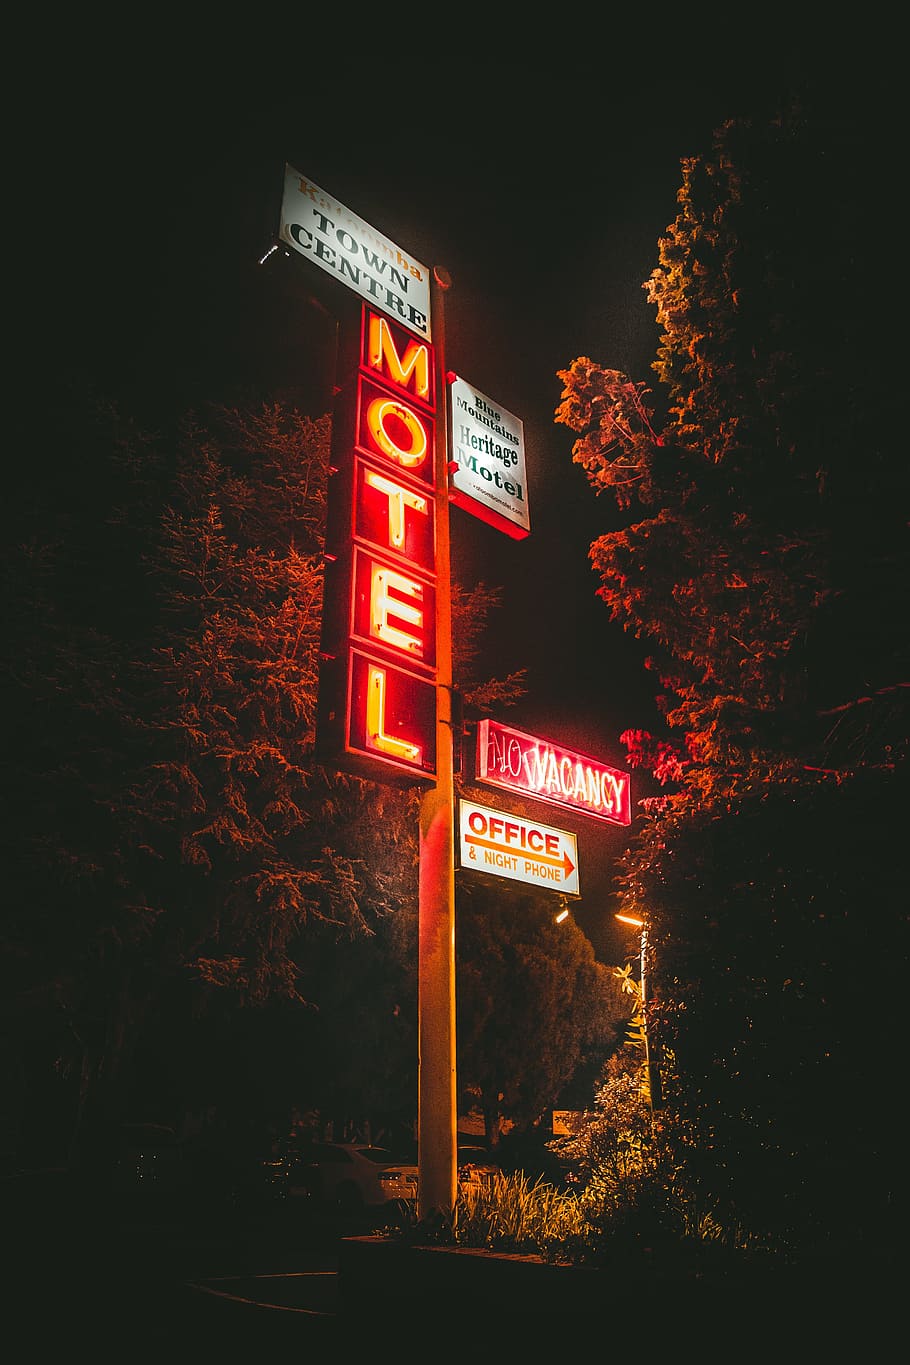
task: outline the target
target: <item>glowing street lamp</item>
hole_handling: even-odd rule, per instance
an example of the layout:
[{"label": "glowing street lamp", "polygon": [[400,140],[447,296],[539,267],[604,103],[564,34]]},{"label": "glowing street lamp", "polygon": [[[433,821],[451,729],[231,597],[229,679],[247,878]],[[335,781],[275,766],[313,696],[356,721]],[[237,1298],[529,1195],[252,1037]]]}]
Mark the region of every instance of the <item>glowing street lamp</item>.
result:
[{"label": "glowing street lamp", "polygon": [[647,929],[645,921],[636,917],[617,913],[613,916],[619,921],[637,928],[640,932],[640,999],[645,1058],[645,1072],[647,1080],[647,1094],[649,1107],[653,1116],[653,1090],[651,1064],[646,1013],[646,973]]}]

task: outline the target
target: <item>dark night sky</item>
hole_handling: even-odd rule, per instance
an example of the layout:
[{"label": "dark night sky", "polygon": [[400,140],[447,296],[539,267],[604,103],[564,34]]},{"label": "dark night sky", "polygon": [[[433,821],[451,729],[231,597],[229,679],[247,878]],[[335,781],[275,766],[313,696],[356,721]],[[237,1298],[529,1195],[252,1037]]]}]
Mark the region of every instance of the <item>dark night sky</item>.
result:
[{"label": "dark night sky", "polygon": [[[318,353],[319,321],[307,299],[314,270],[301,257],[257,263],[276,235],[283,169],[286,160],[423,263],[445,265],[455,280],[447,302],[447,364],[524,421],[532,535],[516,543],[455,508],[452,515],[454,574],[505,586],[489,660],[498,671],[528,666],[529,698],[506,720],[622,767],[621,729],[654,724],[650,685],[638,647],[609,622],[586,558],[592,536],[614,524],[613,504],[596,500],[570,458],[572,434],[551,421],[561,388],[555,373],[582,353],[650,384],[658,331],[641,285],[657,262],[657,239],[675,215],[681,158],[707,149],[712,129],[729,116],[761,112],[792,91],[824,100],[835,118],[852,117],[879,77],[852,39],[764,31],[717,37],[708,51],[692,20],[670,34],[654,25],[619,33],[575,10],[563,29],[554,17],[538,34],[492,31],[476,16],[454,9],[434,44],[413,39],[405,16],[386,8],[373,14],[368,36],[353,51],[351,16],[289,32],[271,15],[239,32],[142,34],[96,45],[84,27],[56,38],[24,72],[11,165],[26,212],[11,283],[23,389],[45,393],[74,376],[116,395],[152,424],[202,396],[231,398],[256,385],[320,408],[305,386]],[[626,834],[598,826],[580,836],[581,889],[603,882]]]}]

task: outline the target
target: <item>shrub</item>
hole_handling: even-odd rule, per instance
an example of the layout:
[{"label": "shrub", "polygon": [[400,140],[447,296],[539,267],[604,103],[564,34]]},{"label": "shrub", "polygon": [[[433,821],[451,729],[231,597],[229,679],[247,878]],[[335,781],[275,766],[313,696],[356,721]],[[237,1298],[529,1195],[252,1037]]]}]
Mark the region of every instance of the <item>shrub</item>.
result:
[{"label": "shrub", "polygon": [[661,1117],[657,1122],[641,1089],[638,1065],[626,1066],[622,1054],[608,1062],[595,1095],[595,1109],[584,1114],[574,1134],[546,1143],[558,1165],[557,1180],[529,1176],[524,1170],[496,1171],[479,1185],[462,1186],[451,1218],[418,1223],[415,1212],[397,1233],[413,1243],[483,1248],[506,1253],[536,1254],[553,1263],[619,1266],[640,1258],[670,1266],[726,1262],[731,1254],[782,1252],[701,1196],[687,1136]]},{"label": "shrub", "polygon": [[542,1179],[532,1180],[522,1172],[496,1172],[482,1186],[462,1191],[457,1202],[453,1220],[453,1236],[455,1245],[482,1247],[514,1253],[557,1254],[561,1243],[580,1236],[584,1220],[578,1197],[574,1192],[565,1193]]}]

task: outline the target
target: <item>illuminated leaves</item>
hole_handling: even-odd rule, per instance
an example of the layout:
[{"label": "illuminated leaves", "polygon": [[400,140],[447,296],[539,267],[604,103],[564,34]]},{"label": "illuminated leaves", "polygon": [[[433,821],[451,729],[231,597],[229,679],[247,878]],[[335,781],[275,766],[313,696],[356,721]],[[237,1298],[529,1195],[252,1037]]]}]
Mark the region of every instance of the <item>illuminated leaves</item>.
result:
[{"label": "illuminated leaves", "polygon": [[[648,1018],[665,1059],[669,1118],[676,1134],[690,1133],[692,1168],[705,1191],[761,1226],[812,1233],[829,1224],[830,1188],[842,1188],[856,1153],[883,1146],[875,1117],[843,1114],[843,1094],[877,1093],[889,1068],[876,1057],[870,1085],[856,1028],[856,969],[872,924],[881,926],[890,959],[904,960],[894,906],[901,898],[893,803],[902,801],[901,759],[907,755],[906,622],[910,608],[906,462],[896,457],[893,436],[901,420],[866,317],[870,295],[859,224],[873,221],[853,184],[860,159],[838,128],[813,126],[794,111],[772,121],[723,125],[707,154],[683,162],[677,216],[659,242],[659,264],[644,286],[661,331],[655,364],[667,418],[659,437],[635,418],[640,385],[583,357],[558,374],[565,387],[557,419],[579,434],[572,452],[597,492],[611,491],[621,514],[589,548],[609,618],[647,645],[668,736],[630,728],[622,734],[631,767],[651,773],[668,793],[641,806],[641,830],[622,862],[620,904],[646,908],[655,963]],[[881,1037],[900,1033],[893,1017]]]},{"label": "illuminated leaves", "polygon": [[583,467],[592,486],[598,492],[612,489],[620,507],[630,507],[634,496],[644,500],[649,492],[647,451],[650,443],[657,444],[659,440],[651,425],[651,413],[644,401],[644,396],[649,390],[642,384],[634,384],[618,371],[605,370],[586,357],[580,357],[566,370],[556,372],[563,385],[560,405],[556,408],[556,421],[584,434],[573,444],[573,460]]},{"label": "illuminated leaves", "polygon": [[620,734],[620,742],[626,746],[628,765],[633,768],[644,768],[652,773],[661,785],[671,781],[680,782],[691,759],[665,740],[657,739],[648,732],[640,730],[626,730]]},{"label": "illuminated leaves", "polygon": [[145,693],[145,724],[155,761],[136,774],[131,795],[132,817],[144,847],[170,872],[171,925],[185,953],[199,962],[237,960],[243,969],[204,977],[262,1000],[273,990],[297,997],[301,935],[307,926],[322,925],[347,933],[368,930],[372,921],[416,894],[416,838],[403,827],[408,798],[364,800],[367,783],[325,772],[312,758],[322,597],[322,542],[330,429],[327,419],[315,422],[273,405],[252,413],[215,409],[204,428],[194,421],[183,428],[170,500],[161,518],[159,538],[147,561],[159,594],[159,644],[138,669]]}]

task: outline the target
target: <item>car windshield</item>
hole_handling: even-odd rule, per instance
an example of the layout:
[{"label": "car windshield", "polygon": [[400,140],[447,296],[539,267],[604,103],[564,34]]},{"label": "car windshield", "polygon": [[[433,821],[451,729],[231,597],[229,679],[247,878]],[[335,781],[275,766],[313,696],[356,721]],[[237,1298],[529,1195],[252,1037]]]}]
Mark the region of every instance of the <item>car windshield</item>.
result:
[{"label": "car windshield", "polygon": [[361,1155],[371,1161],[378,1165],[385,1166],[394,1163],[397,1159],[394,1154],[390,1150],[377,1147],[364,1147],[359,1150]]}]

